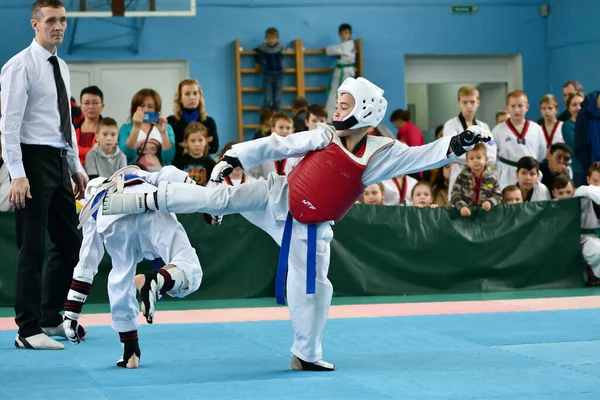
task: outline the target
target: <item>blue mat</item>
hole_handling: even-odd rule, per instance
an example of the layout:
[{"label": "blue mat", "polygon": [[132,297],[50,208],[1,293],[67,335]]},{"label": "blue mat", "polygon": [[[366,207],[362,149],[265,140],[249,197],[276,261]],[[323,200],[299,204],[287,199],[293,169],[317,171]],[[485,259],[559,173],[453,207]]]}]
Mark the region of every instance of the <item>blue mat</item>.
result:
[{"label": "blue mat", "polygon": [[329,374],[290,371],[291,324],[287,321],[205,324],[154,325],[140,327],[141,364],[139,370],[125,370],[114,365],[122,353],[117,334],[107,327],[91,327],[88,341],[76,347],[67,342],[63,351],[40,351],[14,349],[14,331],[0,331],[0,399],[88,400],[95,399],[266,399],[355,399],[450,400],[483,399],[522,400],[600,400],[600,310],[573,310],[565,311],[329,320],[325,336],[325,359],[336,364],[338,370]]}]

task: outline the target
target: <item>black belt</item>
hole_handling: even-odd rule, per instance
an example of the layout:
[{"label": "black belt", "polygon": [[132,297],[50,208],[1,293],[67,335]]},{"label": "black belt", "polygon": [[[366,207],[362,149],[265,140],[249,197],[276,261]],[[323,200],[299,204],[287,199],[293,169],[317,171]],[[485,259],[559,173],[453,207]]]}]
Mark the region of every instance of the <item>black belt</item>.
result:
[{"label": "black belt", "polygon": [[44,145],[21,144],[21,148],[30,151],[37,152],[45,154],[52,154],[61,157],[65,158],[68,153],[68,149],[60,148],[52,147],[54,146]]}]

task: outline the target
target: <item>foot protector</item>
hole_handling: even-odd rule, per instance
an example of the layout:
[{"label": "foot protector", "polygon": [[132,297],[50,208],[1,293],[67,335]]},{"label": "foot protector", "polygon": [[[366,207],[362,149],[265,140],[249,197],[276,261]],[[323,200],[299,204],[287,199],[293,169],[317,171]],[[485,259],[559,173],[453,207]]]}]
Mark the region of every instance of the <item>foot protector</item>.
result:
[{"label": "foot protector", "polygon": [[[124,351],[123,355],[116,365],[120,367],[131,369],[138,368],[141,356],[141,352],[139,346],[139,342],[137,338],[137,331],[133,331],[135,332],[135,339],[122,342],[122,344]],[[130,332],[125,333],[120,333],[120,336],[130,334]]]},{"label": "foot protector", "polygon": [[142,302],[142,312],[148,323],[152,324],[155,311],[155,302],[162,297],[166,291],[173,287],[173,283],[170,274],[162,268],[158,270],[150,271],[136,277],[136,280],[144,279],[144,282],[140,289],[140,294]]}]

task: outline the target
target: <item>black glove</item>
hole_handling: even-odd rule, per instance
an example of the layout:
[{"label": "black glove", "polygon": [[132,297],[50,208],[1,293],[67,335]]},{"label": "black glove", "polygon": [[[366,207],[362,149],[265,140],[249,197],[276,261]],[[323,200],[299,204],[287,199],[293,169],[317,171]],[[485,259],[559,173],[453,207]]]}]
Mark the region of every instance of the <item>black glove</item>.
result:
[{"label": "black glove", "polygon": [[211,180],[215,182],[221,182],[223,177],[227,177],[232,173],[234,169],[239,167],[243,169],[242,165],[238,158],[227,154],[233,150],[229,150],[225,154],[220,161],[214,168],[211,175]]},{"label": "black glove", "polygon": [[456,156],[460,156],[469,151],[479,142],[488,142],[492,139],[487,131],[478,126],[474,125],[475,126],[471,126],[464,131],[459,134],[452,137],[449,146],[452,151]]}]

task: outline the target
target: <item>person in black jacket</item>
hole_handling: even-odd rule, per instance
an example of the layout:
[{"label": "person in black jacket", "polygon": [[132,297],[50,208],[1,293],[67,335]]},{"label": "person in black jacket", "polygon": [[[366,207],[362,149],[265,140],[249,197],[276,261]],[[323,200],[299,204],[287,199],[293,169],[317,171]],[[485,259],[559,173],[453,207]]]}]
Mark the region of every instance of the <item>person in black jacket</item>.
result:
[{"label": "person in black jacket", "polygon": [[169,116],[167,119],[174,132],[177,145],[174,165],[183,153],[184,147],[183,143],[184,139],[184,132],[187,125],[192,122],[201,122],[204,127],[206,127],[208,138],[208,144],[209,154],[213,154],[217,153],[219,146],[219,142],[216,123],[213,118],[207,115],[205,107],[205,103],[202,91],[200,85],[196,79],[185,79],[179,83],[176,91],[174,105],[174,115]]},{"label": "person in black jacket", "polygon": [[575,154],[584,171],[587,171],[592,163],[600,160],[600,91],[594,91],[586,96],[581,105],[581,109],[577,116],[575,128]]}]

